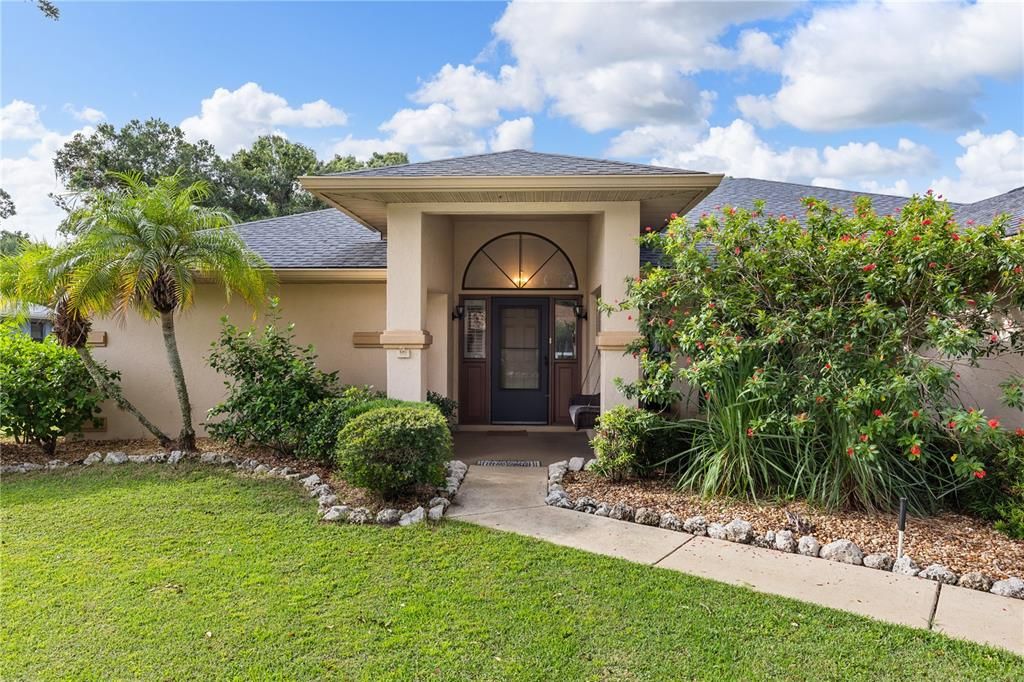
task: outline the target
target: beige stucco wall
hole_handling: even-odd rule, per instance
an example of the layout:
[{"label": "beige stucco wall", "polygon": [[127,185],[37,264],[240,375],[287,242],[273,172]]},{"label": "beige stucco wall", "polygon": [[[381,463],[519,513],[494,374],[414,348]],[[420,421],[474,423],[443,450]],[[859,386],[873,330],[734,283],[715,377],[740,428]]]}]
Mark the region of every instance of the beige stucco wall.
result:
[{"label": "beige stucco wall", "polygon": [[[369,384],[385,390],[385,357],[382,349],[353,347],[353,332],[383,330],[385,315],[385,288],[383,284],[323,283],[285,283],[278,285],[282,321],[295,323],[296,341],[300,344],[314,344],[319,355],[319,366],[328,372],[338,370],[342,383]],[[180,427],[177,402],[166,359],[159,323],[130,316],[123,324],[113,320],[96,320],[94,330],[107,332],[107,346],[92,349],[96,358],[121,373],[124,394],[151,419],[173,437]],[[201,425],[208,409],[217,403],[223,395],[223,378],[205,365],[210,345],[218,337],[220,316],[228,315],[232,323],[240,327],[263,323],[263,318],[254,319],[252,309],[239,299],[226,304],[221,291],[211,285],[202,285],[198,293],[195,306],[177,320],[177,339],[194,409],[193,418],[199,435],[206,434]],[[92,438],[131,438],[149,436],[133,418],[109,403],[104,405],[103,414],[107,420],[107,431],[88,434]]]}]

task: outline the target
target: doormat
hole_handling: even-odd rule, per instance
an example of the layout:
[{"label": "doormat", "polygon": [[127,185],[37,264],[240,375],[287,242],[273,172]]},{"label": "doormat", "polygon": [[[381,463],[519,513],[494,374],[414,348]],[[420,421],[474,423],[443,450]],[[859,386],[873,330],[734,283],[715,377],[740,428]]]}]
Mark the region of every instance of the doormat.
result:
[{"label": "doormat", "polygon": [[516,467],[539,468],[542,463],[538,460],[479,460],[474,464],[481,466],[504,467]]}]

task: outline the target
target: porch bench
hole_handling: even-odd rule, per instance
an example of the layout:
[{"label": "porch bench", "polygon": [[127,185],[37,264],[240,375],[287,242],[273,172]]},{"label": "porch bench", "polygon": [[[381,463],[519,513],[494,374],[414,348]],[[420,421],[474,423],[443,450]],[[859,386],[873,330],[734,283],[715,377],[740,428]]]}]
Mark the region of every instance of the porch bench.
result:
[{"label": "porch bench", "polygon": [[600,394],[578,394],[571,397],[569,405],[569,416],[576,430],[593,428],[597,417],[600,413]]}]

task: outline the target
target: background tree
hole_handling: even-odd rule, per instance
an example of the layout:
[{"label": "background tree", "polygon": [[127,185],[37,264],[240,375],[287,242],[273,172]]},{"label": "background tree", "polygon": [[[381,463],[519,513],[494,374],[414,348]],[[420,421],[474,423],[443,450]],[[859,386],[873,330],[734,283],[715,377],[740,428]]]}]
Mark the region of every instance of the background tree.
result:
[{"label": "background tree", "polygon": [[[368,161],[360,161],[352,156],[336,156],[328,162],[319,161],[314,150],[276,135],[261,136],[250,146],[225,159],[219,156],[208,141],[189,142],[180,128],[153,117],[145,121],[134,120],[119,129],[108,123],[100,124],[92,134],[77,134],[58,151],[54,160],[55,173],[72,194],[116,189],[118,184],[110,173],[139,173],[144,182],[151,183],[160,177],[177,173],[185,185],[204,180],[210,190],[201,205],[229,212],[235,220],[242,222],[321,209],[325,205],[303,189],[296,179],[302,175],[345,171],[408,163],[407,154],[394,152],[382,153],[374,152]],[[62,196],[53,196],[59,206],[70,212],[75,200]],[[69,228],[66,222],[60,229],[67,234]]]},{"label": "background tree", "polygon": [[56,21],[60,16],[60,9],[50,0],[35,0],[36,5],[44,15],[46,17]]},{"label": "background tree", "polygon": [[245,221],[317,210],[325,206],[299,184],[297,177],[316,173],[319,166],[316,154],[311,148],[276,135],[266,135],[258,138],[250,148],[240,150],[220,164],[222,177],[231,190],[226,193],[224,207],[240,220]]},{"label": "background tree", "polygon": [[208,183],[201,181],[185,184],[179,175],[163,177],[150,184],[138,173],[121,173],[114,176],[123,184],[116,191],[92,193],[86,205],[69,216],[72,229],[77,238],[61,250],[61,263],[69,270],[68,301],[72,309],[83,314],[123,314],[133,309],[146,318],[160,320],[167,358],[176,387],[182,422],[178,443],[183,450],[195,450],[195,438],[190,400],[176,340],[175,315],[193,304],[198,278],[210,279],[222,286],[228,299],[235,291],[252,304],[263,304],[271,276],[269,266],[256,254],[248,250],[236,232],[229,227],[234,222],[226,212],[201,206],[211,196]]},{"label": "background tree", "polygon": [[0,256],[16,255],[19,251],[22,243],[29,239],[29,234],[16,230],[13,231],[4,229],[0,231]]},{"label": "background tree", "polygon": [[6,219],[15,215],[16,213],[15,205],[9,193],[0,187],[0,219]]},{"label": "background tree", "polygon": [[157,427],[123,395],[116,378],[93,358],[86,342],[92,324],[87,315],[69,305],[67,293],[70,274],[53,248],[41,243],[24,242],[18,254],[0,257],[0,303],[18,309],[31,304],[47,307],[52,311],[53,335],[61,345],[76,351],[96,385],[103,394],[115,401],[119,408],[131,414],[164,446],[170,445],[171,439]]},{"label": "background tree", "polygon": [[[204,140],[194,143],[188,141],[181,129],[157,118],[152,118],[145,121],[133,120],[119,129],[108,123],[101,123],[92,134],[78,133],[58,150],[54,159],[54,168],[58,179],[73,193],[113,190],[119,186],[113,173],[138,173],[144,182],[150,183],[161,177],[178,173],[183,183],[188,184],[198,181],[209,182],[210,191],[204,201],[205,206],[223,208],[225,186],[219,175],[221,161],[212,145]],[[55,200],[63,209],[71,211],[73,202],[64,197],[54,196]],[[67,233],[68,227],[66,222],[60,230]]]}]

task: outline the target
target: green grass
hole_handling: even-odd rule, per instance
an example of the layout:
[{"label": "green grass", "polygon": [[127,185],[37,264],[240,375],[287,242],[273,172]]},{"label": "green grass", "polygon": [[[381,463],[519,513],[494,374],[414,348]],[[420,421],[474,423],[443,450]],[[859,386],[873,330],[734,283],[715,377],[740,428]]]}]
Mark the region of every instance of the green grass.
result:
[{"label": "green grass", "polygon": [[1024,679],[1024,659],[926,632],[887,625],[848,614],[454,522],[409,529],[318,525],[313,504],[292,483],[245,479],[210,469],[129,466],[7,477],[2,488],[0,679],[72,678],[77,679],[627,679]]}]

